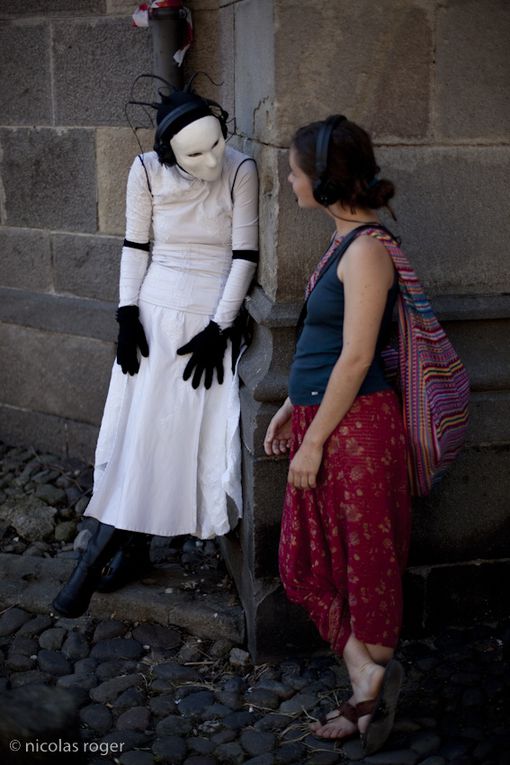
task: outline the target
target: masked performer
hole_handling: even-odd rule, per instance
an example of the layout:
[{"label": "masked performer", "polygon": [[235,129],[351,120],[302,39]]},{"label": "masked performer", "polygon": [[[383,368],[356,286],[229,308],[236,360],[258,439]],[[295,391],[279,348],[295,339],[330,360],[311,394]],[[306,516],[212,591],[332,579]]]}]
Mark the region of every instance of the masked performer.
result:
[{"label": "masked performer", "polygon": [[[177,91],[163,98],[158,108],[155,150],[135,158],[127,183],[126,234],[121,258],[118,348],[97,446],[93,495],[86,512],[100,522],[75,570],[52,604],[57,612],[73,618],[86,611],[94,590],[112,591],[141,573],[147,565],[149,535],[173,536],[187,534],[205,539],[224,534],[237,522],[242,506],[240,475],[239,400],[232,327],[256,269],[258,181],[254,160],[225,145],[227,115],[218,105],[191,92]],[[235,518],[227,509],[227,494],[237,509]],[[149,239],[151,224],[153,232],[152,258],[149,264]]]},{"label": "masked performer", "polygon": [[390,734],[402,675],[401,666],[393,657],[402,621],[401,575],[406,562],[410,531],[410,503],[403,424],[397,395],[383,375],[381,351],[386,343],[399,284],[389,251],[397,244],[379,226],[376,210],[387,205],[394,192],[391,182],[379,178],[370,138],[364,130],[341,115],[300,128],[291,143],[289,179],[300,207],[324,209],[337,228],[309,283],[306,317],[297,344],[289,381],[289,397],[270,423],[265,440],[266,454],[282,454],[290,447],[290,464],[280,540],[280,573],[288,597],[305,608],[334,652],[344,658],[352,684],[352,696],[311,729],[316,735],[335,740],[361,734],[365,755],[376,751]]}]

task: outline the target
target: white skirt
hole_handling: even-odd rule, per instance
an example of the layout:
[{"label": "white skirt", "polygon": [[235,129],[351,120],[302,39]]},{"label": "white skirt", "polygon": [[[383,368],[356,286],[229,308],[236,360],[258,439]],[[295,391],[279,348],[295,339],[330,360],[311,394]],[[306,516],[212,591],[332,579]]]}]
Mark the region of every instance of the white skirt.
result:
[{"label": "white skirt", "polygon": [[[225,380],[220,386],[215,376],[211,389],[206,390],[202,383],[195,391],[190,380],[184,381],[182,375],[190,356],[178,356],[175,351],[208,325],[208,317],[144,301],[142,288],[140,317],[149,344],[149,357],[142,358],[139,373],[133,376],[123,374],[119,365],[114,364],[96,451],[93,495],[85,513],[117,528],[164,536],[190,534],[203,539],[225,534],[236,524],[242,510],[238,376],[231,371],[231,346],[229,342],[224,358]],[[233,499],[234,508],[227,510],[227,494]]]}]

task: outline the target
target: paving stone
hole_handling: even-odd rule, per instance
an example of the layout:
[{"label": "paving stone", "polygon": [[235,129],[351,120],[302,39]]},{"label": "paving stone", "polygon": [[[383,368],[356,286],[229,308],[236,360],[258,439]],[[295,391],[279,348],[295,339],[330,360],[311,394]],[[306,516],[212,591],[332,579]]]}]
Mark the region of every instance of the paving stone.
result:
[{"label": "paving stone", "polygon": [[217,747],[214,752],[214,756],[218,758],[223,763],[227,763],[230,765],[241,765],[245,759],[243,750],[239,744],[235,742],[231,742],[222,744]]},{"label": "paving stone", "polygon": [[216,765],[217,761],[214,757],[210,757],[206,755],[193,755],[185,759],[183,765]]},{"label": "paving stone", "polygon": [[138,688],[129,688],[118,696],[113,705],[113,707],[116,711],[129,709],[133,707],[143,707],[146,701],[145,696]]},{"label": "paving stone", "polygon": [[182,640],[180,633],[174,629],[160,625],[154,624],[141,624],[133,630],[133,637],[143,645],[148,645],[152,648],[161,648],[170,650],[177,647],[181,644]]},{"label": "paving stone", "polygon": [[234,667],[245,668],[251,665],[251,658],[248,652],[236,647],[231,650],[229,656],[229,663]]},{"label": "paving stone", "polygon": [[56,684],[60,687],[69,688],[73,688],[75,687],[85,689],[89,691],[98,685],[98,681],[96,676],[93,672],[83,673],[75,673],[77,672],[59,677]]},{"label": "paving stone", "polygon": [[409,750],[397,750],[395,751],[381,751],[367,757],[365,757],[364,762],[368,765],[414,765],[418,762],[419,756],[416,752]]},{"label": "paving stone", "polygon": [[58,523],[55,528],[54,535],[55,540],[59,542],[65,543],[69,543],[73,541],[76,534],[76,530],[77,526],[76,521],[72,520],[66,520]]},{"label": "paving stone", "polygon": [[40,484],[35,491],[35,496],[45,502],[49,505],[56,506],[60,504],[64,504],[66,502],[67,496],[64,490],[47,483],[48,484]]},{"label": "paving stone", "polygon": [[196,718],[200,717],[203,712],[214,703],[214,694],[209,691],[199,691],[201,692],[191,694],[181,700],[178,705],[178,710],[183,717]]},{"label": "paving stone", "polygon": [[154,759],[150,752],[138,751],[134,750],[132,751],[123,753],[120,757],[119,761],[121,765],[153,765]]},{"label": "paving stone", "polygon": [[163,717],[171,714],[177,710],[174,694],[168,693],[151,698],[149,704],[151,710],[154,715],[158,717]]},{"label": "paving stone", "polygon": [[363,759],[364,755],[361,743],[359,739],[351,739],[353,740],[348,740],[343,743],[343,752],[348,759],[352,761],[359,761]]},{"label": "paving stone", "polygon": [[104,681],[128,674],[131,674],[137,667],[137,663],[133,661],[126,662],[122,660],[118,659],[99,663],[96,669],[96,673],[100,681]]},{"label": "paving stone", "polygon": [[74,661],[77,660],[84,659],[88,656],[90,651],[89,644],[85,637],[78,632],[70,632],[63,645],[62,646],[62,652],[65,657]]},{"label": "paving stone", "polygon": [[265,754],[258,755],[254,757],[244,761],[246,765],[274,765],[275,761],[274,755],[270,753],[263,753]]},{"label": "paving stone", "polygon": [[219,702],[229,707],[234,710],[242,709],[244,705],[244,701],[239,692],[235,691],[227,691],[221,690],[215,692],[216,697]]},{"label": "paving stone", "polygon": [[85,658],[77,660],[74,665],[74,670],[76,674],[86,674],[95,672],[97,665],[97,661],[90,657]]},{"label": "paving stone", "polygon": [[117,749],[117,751],[133,749],[137,747],[143,747],[149,744],[151,737],[144,732],[126,730],[120,731],[116,730],[112,730],[101,739],[101,742],[109,745],[114,744],[119,746],[122,745],[122,749]]},{"label": "paving stone", "polygon": [[429,757],[421,762],[420,765],[446,765],[446,761],[443,757],[437,756],[431,756],[433,757]]},{"label": "paving stone", "polygon": [[149,728],[150,722],[150,712],[146,707],[138,706],[130,709],[121,714],[117,720],[116,727],[120,730],[136,730],[143,731]]},{"label": "paving stone", "polygon": [[61,647],[68,630],[61,628],[51,628],[41,633],[39,637],[39,647],[52,651],[58,651]]},{"label": "paving stone", "polygon": [[0,616],[0,637],[11,635],[17,631],[23,625],[31,619],[31,615],[22,609],[16,607],[10,608]]},{"label": "paving stone", "polygon": [[249,725],[252,725],[256,718],[254,714],[244,710],[240,710],[232,713],[223,719],[223,723],[227,728],[231,728],[233,730],[239,730]]},{"label": "paving stone", "polygon": [[411,737],[410,744],[410,748],[422,757],[429,755],[437,751],[441,743],[440,737],[434,731],[425,731]]},{"label": "paving stone", "polygon": [[35,636],[50,628],[53,623],[51,617],[41,614],[31,618],[22,625],[17,632],[17,635]]},{"label": "paving stone", "polygon": [[240,740],[240,744],[247,753],[253,757],[270,752],[275,746],[276,738],[272,733],[250,730],[245,730],[241,735]]},{"label": "paving stone", "polygon": [[279,748],[275,750],[274,754],[277,765],[288,765],[292,763],[300,762],[305,758],[306,748],[301,742],[295,742],[282,745]]},{"label": "paving stone", "polygon": [[35,664],[35,659],[30,658],[30,656],[19,654],[14,653],[10,653],[5,663],[6,668],[11,671],[18,672],[22,672],[31,670]]},{"label": "paving stone", "polygon": [[30,671],[14,673],[10,679],[11,688],[18,688],[27,685],[46,685],[50,683],[52,679],[51,675],[49,673],[38,670],[28,670]]},{"label": "paving stone", "polygon": [[111,729],[113,722],[113,718],[109,709],[105,706],[101,704],[92,704],[86,707],[85,707],[80,710],[80,720],[99,735],[101,736],[105,734]]},{"label": "paving stone", "polygon": [[170,735],[156,738],[152,747],[152,751],[158,762],[165,763],[169,765],[179,765],[185,758],[187,751],[186,743],[180,736]]},{"label": "paving stone", "polygon": [[38,663],[41,671],[46,672],[52,675],[61,676],[71,674],[72,670],[72,665],[62,654],[57,651],[51,650],[41,649],[37,656]]},{"label": "paving stone", "polygon": [[[286,700],[295,694],[294,689],[284,683],[269,678],[265,678],[256,683],[254,687],[256,689],[268,690],[275,694],[279,699]],[[336,677],[334,677],[335,684],[336,686]]]},{"label": "paving stone", "polygon": [[199,681],[201,680],[201,676],[198,671],[192,668],[182,666],[175,662],[168,662],[159,664],[154,667],[154,675],[157,681],[160,681],[160,684],[164,685],[164,683],[171,684],[176,684],[186,682]]},{"label": "paving stone", "polygon": [[297,714],[314,706],[317,702],[317,697],[314,695],[310,695],[303,693],[299,693],[292,698],[282,702],[279,708],[279,712],[287,714]]},{"label": "paving stone", "polygon": [[101,661],[112,659],[139,659],[143,654],[143,646],[137,641],[132,639],[120,638],[112,638],[114,639],[103,640],[96,643],[91,650],[91,656]]},{"label": "paving stone", "polygon": [[232,713],[232,709],[226,706],[221,704],[216,703],[208,707],[207,707],[201,716],[201,719],[205,721],[212,720],[223,719]]},{"label": "paving stone", "polygon": [[120,693],[131,687],[136,686],[142,683],[144,678],[139,674],[130,674],[105,681],[91,691],[90,696],[92,700],[101,703],[113,702]]},{"label": "paving stone", "polygon": [[214,748],[214,744],[208,739],[201,737],[196,736],[192,736],[187,739],[187,744],[189,750],[196,753],[200,755],[206,755],[211,753]]},{"label": "paving stone", "polygon": [[276,713],[270,713],[259,719],[254,723],[254,727],[258,730],[265,731],[279,731],[288,726],[289,722],[289,717],[290,716]]},{"label": "paving stone", "polygon": [[213,643],[209,650],[209,654],[214,658],[223,658],[228,655],[234,646],[230,641],[223,638],[220,638]]},{"label": "paving stone", "polygon": [[12,652],[26,656],[30,656],[37,653],[39,645],[36,639],[23,635],[18,632],[13,639],[9,648],[9,653]]},{"label": "paving stone", "polygon": [[177,715],[168,715],[168,716],[159,721],[156,726],[156,732],[157,736],[162,737],[184,736],[190,733],[192,729],[192,724],[190,720],[181,717]]},{"label": "paving stone", "polygon": [[312,756],[308,758],[304,761],[305,765],[334,765],[339,762],[339,754],[334,752],[318,751],[320,752],[315,752]]},{"label": "paving stone", "polygon": [[274,710],[278,709],[280,702],[280,698],[273,692],[264,688],[250,688],[244,695],[244,701],[248,704],[257,708]]},{"label": "paving stone", "polygon": [[122,622],[117,620],[105,620],[98,623],[94,631],[92,642],[97,643],[102,641],[124,636],[128,630],[128,626]]}]

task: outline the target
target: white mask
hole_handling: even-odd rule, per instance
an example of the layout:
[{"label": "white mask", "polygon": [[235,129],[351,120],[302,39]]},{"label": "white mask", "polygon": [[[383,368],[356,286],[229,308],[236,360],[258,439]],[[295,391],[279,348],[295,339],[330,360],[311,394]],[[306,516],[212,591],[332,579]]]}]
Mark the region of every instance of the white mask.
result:
[{"label": "white mask", "polygon": [[223,137],[220,122],[215,116],[211,115],[198,119],[181,129],[170,141],[170,145],[174,153],[179,166],[194,177],[207,181],[215,181],[220,177],[222,170],[222,165],[225,148],[225,141]]}]

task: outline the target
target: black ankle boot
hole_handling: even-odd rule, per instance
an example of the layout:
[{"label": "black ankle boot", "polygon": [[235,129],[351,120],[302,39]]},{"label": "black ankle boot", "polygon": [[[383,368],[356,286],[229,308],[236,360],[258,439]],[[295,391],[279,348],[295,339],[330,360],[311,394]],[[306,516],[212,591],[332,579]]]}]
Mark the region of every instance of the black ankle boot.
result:
[{"label": "black ankle boot", "polygon": [[119,543],[119,537],[123,532],[118,530],[113,526],[99,522],[97,529],[90,539],[87,547],[82,555],[69,579],[52,603],[54,610],[65,617],[74,618],[81,616],[88,608],[92,595],[96,589],[104,566],[115,552]]},{"label": "black ankle boot", "polygon": [[105,566],[97,587],[98,592],[112,592],[143,576],[151,568],[150,555],[151,536],[143,533],[131,532],[122,541],[120,547],[110,560]]}]

